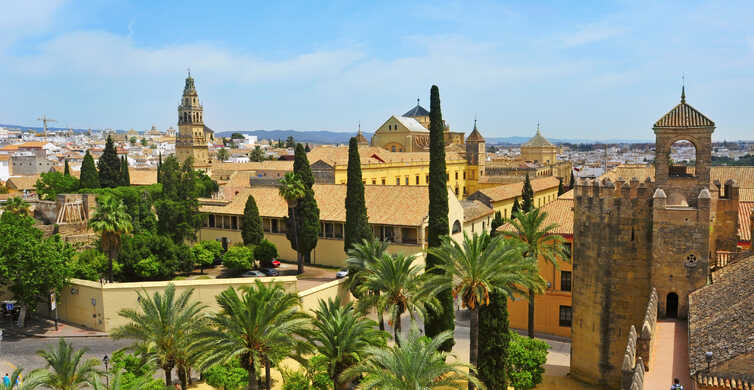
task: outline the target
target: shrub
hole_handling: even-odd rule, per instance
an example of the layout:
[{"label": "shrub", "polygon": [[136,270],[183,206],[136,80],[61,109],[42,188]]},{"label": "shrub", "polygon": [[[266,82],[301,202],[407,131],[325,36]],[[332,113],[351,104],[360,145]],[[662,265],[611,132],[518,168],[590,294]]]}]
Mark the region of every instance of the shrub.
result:
[{"label": "shrub", "polygon": [[200,244],[206,249],[212,253],[214,257],[213,261],[221,261],[223,252],[223,247],[221,243],[217,241],[202,241]]},{"label": "shrub", "polygon": [[219,389],[230,390],[239,390],[245,388],[248,380],[248,373],[245,369],[241,368],[237,359],[232,362],[233,363],[221,365],[217,364],[210,367],[203,373],[207,384]]},{"label": "shrub", "polygon": [[272,262],[278,255],[275,245],[265,238],[254,250],[254,255],[255,259],[259,260],[262,267],[272,267]]},{"label": "shrub", "polygon": [[508,385],[516,389],[531,389],[537,386],[541,382],[549,346],[547,343],[537,339],[521,336],[514,332],[511,332],[511,338],[509,348],[509,383]]},{"label": "shrub", "polygon": [[223,255],[223,265],[234,273],[241,273],[250,270],[253,265],[253,260],[254,254],[251,248],[243,246],[233,246]]},{"label": "shrub", "polygon": [[[77,253],[72,263],[72,277],[82,279],[93,281],[97,281],[107,272],[108,264],[108,258],[101,252],[98,249],[92,248]],[[118,273],[120,270],[120,265],[116,260],[113,264],[114,273]]]},{"label": "shrub", "polygon": [[308,362],[307,367],[303,370],[281,370],[284,382],[283,390],[328,390],[333,388],[333,383],[328,374],[328,365],[327,358],[321,355],[314,355]]},{"label": "shrub", "polygon": [[193,259],[194,266],[198,266],[202,274],[205,267],[211,266],[214,262],[214,255],[211,251],[207,249],[200,243],[191,248]]}]

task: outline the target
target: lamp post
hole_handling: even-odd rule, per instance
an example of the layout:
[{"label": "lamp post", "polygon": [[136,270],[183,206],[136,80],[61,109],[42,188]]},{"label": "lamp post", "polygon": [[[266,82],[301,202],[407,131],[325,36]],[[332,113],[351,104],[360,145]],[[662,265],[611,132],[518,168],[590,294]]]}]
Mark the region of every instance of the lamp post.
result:
[{"label": "lamp post", "polygon": [[707,363],[707,372],[709,375],[710,369],[710,364],[713,357],[713,352],[709,351],[708,351],[706,352],[705,353],[705,359]]},{"label": "lamp post", "polygon": [[109,388],[109,374],[107,373],[108,369],[109,359],[107,353],[103,358],[102,360],[104,364],[106,372],[105,376],[106,378],[106,384]]}]

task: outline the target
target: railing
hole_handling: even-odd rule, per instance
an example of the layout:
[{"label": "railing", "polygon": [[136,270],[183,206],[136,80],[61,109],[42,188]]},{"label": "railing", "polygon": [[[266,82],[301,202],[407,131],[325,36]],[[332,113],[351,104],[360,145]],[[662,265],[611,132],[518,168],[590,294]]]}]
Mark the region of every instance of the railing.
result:
[{"label": "railing", "polygon": [[716,270],[727,266],[731,259],[735,256],[737,252],[727,251],[716,251],[715,262],[710,266],[711,270]]}]

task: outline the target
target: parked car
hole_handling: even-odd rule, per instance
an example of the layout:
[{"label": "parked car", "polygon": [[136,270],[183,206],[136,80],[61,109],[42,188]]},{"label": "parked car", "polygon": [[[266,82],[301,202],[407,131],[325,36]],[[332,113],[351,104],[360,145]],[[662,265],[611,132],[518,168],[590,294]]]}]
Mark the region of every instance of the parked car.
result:
[{"label": "parked car", "polygon": [[269,276],[278,276],[280,275],[279,271],[273,268],[264,268],[260,270],[264,275]]},{"label": "parked car", "polygon": [[279,267],[281,263],[276,259],[275,258],[272,262],[272,266],[275,268]]},{"label": "parked car", "polygon": [[262,277],[266,276],[264,273],[256,270],[250,270],[252,271],[248,271],[242,274],[241,277]]},{"label": "parked car", "polygon": [[347,277],[349,273],[348,271],[349,270],[345,268],[336,272],[336,278],[339,279]]}]

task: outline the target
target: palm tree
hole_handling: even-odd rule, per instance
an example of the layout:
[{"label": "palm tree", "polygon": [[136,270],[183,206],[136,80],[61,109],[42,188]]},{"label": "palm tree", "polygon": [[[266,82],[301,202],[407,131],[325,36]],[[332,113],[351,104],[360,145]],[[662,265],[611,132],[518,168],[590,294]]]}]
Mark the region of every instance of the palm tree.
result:
[{"label": "palm tree", "polygon": [[108,255],[109,259],[108,272],[108,280],[113,281],[113,261],[117,256],[121,242],[121,235],[130,233],[133,228],[130,215],[128,214],[125,206],[121,200],[112,196],[106,196],[97,199],[97,209],[89,221],[89,226],[95,231],[100,233],[102,246]]},{"label": "palm tree", "polygon": [[242,367],[248,371],[248,390],[258,390],[256,367],[259,362],[265,364],[267,384],[269,388],[270,375],[268,363],[281,351],[290,354],[298,342],[292,335],[301,333],[310,321],[307,315],[300,310],[301,300],[296,293],[287,293],[279,284],[267,285],[256,281],[254,286],[240,288],[242,295],[231,287],[224,291],[216,298],[221,310],[208,317],[208,326],[198,335],[193,347],[202,354],[201,361],[202,369],[217,364],[224,364],[239,358]]},{"label": "palm tree", "polygon": [[[464,233],[463,244],[458,243],[447,236],[442,238],[442,245],[437,248],[431,248],[427,251],[441,260],[436,267],[452,278],[452,291],[454,297],[461,297],[462,306],[470,310],[470,352],[469,361],[472,366],[477,367],[479,319],[479,306],[488,305],[490,292],[497,288],[507,297],[513,298],[514,292],[522,292],[518,286],[523,286],[533,290],[541,289],[544,283],[533,263],[522,255],[524,246],[516,241],[493,238],[485,232],[480,235],[475,234],[471,237]],[[473,385],[470,381],[468,390],[473,390]],[[441,280],[436,281],[441,284]]]},{"label": "palm tree", "polygon": [[[547,213],[536,208],[529,212],[524,214],[519,212],[511,222],[513,231],[507,231],[503,232],[503,237],[512,238],[519,241],[525,245],[525,254],[538,268],[538,262],[540,257],[548,263],[553,264],[553,273],[558,269],[558,258],[564,259],[568,259],[564,246],[564,237],[553,233],[558,226],[557,224],[553,224],[545,225]],[[528,326],[528,337],[534,338],[534,300],[535,294],[540,293],[533,289],[529,289]]]},{"label": "palm tree", "polygon": [[[375,262],[385,254],[388,246],[387,242],[381,241],[377,239],[368,240],[364,239],[361,243],[356,243],[348,250],[346,262],[349,271],[348,276],[348,282],[350,289],[354,296],[358,296],[358,287],[363,281],[366,274],[366,265]],[[383,331],[385,330],[384,320],[382,311],[377,311],[379,329]],[[368,293],[379,295],[380,291],[371,291]]]},{"label": "palm tree", "polygon": [[150,379],[146,377],[136,377],[130,382],[126,384],[123,380],[123,376],[121,371],[117,371],[104,383],[102,383],[102,379],[95,376],[90,384],[94,390],[139,390],[144,386],[148,385]]},{"label": "palm tree", "polygon": [[302,254],[298,249],[298,237],[296,229],[297,228],[295,216],[295,210],[300,199],[304,198],[306,191],[305,185],[301,179],[296,173],[288,172],[280,181],[279,194],[285,199],[288,204],[288,213],[291,219],[291,236],[294,240],[293,245],[297,252],[298,274],[303,273],[303,258]]},{"label": "palm tree", "polygon": [[16,368],[9,377],[11,385],[8,387],[0,380],[0,390],[34,390],[41,387],[41,375],[43,370],[36,370],[31,372],[28,376],[24,377],[22,372],[23,370],[19,368]]},{"label": "palm tree", "polygon": [[[396,342],[400,342],[398,336],[401,331],[401,315],[406,312],[410,313],[412,321],[416,315],[423,319],[428,309],[435,310],[441,310],[436,294],[443,285],[425,283],[429,275],[423,273],[423,267],[415,263],[415,255],[395,254],[384,254],[373,263],[366,263],[363,283],[358,287],[359,297],[358,306],[360,311],[364,312],[367,308],[376,307],[378,312],[388,312],[392,322]],[[372,291],[378,291],[380,295],[368,293]]]},{"label": "palm tree", "polygon": [[36,375],[39,375],[39,384],[53,390],[74,390],[86,388],[88,384],[98,373],[96,368],[99,364],[98,359],[81,360],[87,349],[74,350],[70,344],[66,343],[64,339],[60,339],[57,348],[36,352],[47,362],[47,370],[32,372]]},{"label": "palm tree", "polygon": [[346,379],[354,379],[365,373],[359,388],[364,390],[379,389],[404,390],[447,388],[463,389],[465,381],[473,383],[484,390],[484,385],[476,378],[473,367],[459,362],[446,362],[448,354],[437,349],[453,336],[450,331],[441,332],[433,339],[420,335],[418,330],[412,329],[399,345],[383,348],[367,347],[368,358],[345,371],[341,376]]},{"label": "palm tree", "polygon": [[185,291],[176,298],[175,286],[171,283],[167,287],[162,295],[156,291],[151,298],[145,289],[143,292],[137,291],[140,310],[124,309],[119,312],[120,316],[131,320],[129,324],[117,328],[110,334],[114,339],[129,338],[139,340],[132,348],[141,350],[152,356],[165,373],[165,382],[167,386],[172,386],[172,371],[174,367],[179,366],[179,377],[184,390],[187,384],[187,375],[189,367],[185,367],[189,345],[201,324],[199,313],[206,307],[197,302],[189,302],[194,289]]},{"label": "palm tree", "polygon": [[329,298],[327,302],[319,300],[319,308],[315,310],[315,316],[312,330],[307,333],[307,340],[317,353],[326,357],[329,363],[328,372],[337,389],[348,389],[351,382],[340,378],[343,371],[360,361],[366,356],[366,348],[372,346],[378,347],[385,345],[385,333],[375,329],[375,322],[365,318],[357,313],[352,303],[343,305],[339,297],[334,300]]},{"label": "palm tree", "polygon": [[20,197],[13,197],[8,199],[3,206],[3,209],[7,212],[20,215],[30,215],[30,207],[29,203],[24,200]]}]

